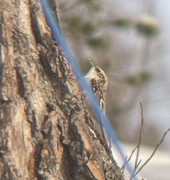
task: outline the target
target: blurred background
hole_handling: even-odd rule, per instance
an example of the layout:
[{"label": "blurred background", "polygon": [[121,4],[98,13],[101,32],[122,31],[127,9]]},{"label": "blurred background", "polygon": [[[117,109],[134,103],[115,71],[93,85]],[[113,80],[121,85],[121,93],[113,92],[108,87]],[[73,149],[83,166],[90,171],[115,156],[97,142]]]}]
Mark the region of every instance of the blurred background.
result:
[{"label": "blurred background", "polygon": [[[144,111],[144,127],[142,137],[142,144],[152,150],[148,152],[150,155],[153,149],[161,139],[164,133],[170,126],[170,9],[170,1],[166,0],[108,0],[104,1],[100,0],[59,0],[60,19],[63,32],[84,74],[89,70],[91,65],[87,59],[89,58],[105,70],[109,78],[109,87],[107,95],[107,114],[119,138],[123,142],[133,144],[135,148],[138,138],[141,116],[140,102],[142,103]],[[170,155],[170,134],[169,132],[160,148],[163,153],[167,152]],[[170,173],[162,179],[170,179]],[[149,178],[155,180],[157,177],[150,176]],[[170,156],[169,157],[169,162],[168,166],[170,169]],[[154,158],[159,158],[156,154]]]}]

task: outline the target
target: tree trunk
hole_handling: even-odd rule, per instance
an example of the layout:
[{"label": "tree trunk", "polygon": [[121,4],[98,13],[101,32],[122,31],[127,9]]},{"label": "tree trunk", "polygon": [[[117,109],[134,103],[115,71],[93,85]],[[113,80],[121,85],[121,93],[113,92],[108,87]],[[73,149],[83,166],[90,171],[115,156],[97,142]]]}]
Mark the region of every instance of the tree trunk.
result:
[{"label": "tree trunk", "polygon": [[[86,107],[82,93],[69,65],[62,51],[54,41],[38,0],[1,0],[0,3],[0,97],[0,179],[5,180],[45,179],[86,180],[94,179],[100,180],[109,179],[122,180],[123,176],[115,161],[113,160],[107,147],[100,137],[99,133],[93,127],[93,121]],[[54,16],[57,18],[55,0],[50,1]]]}]

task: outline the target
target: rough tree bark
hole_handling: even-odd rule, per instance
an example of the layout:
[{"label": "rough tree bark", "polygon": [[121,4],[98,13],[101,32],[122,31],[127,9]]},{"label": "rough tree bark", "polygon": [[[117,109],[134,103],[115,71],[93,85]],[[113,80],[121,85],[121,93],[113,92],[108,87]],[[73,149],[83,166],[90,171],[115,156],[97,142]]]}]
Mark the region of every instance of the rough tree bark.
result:
[{"label": "rough tree bark", "polygon": [[[102,140],[94,128],[91,117],[87,110],[80,88],[62,51],[54,41],[49,28],[44,17],[41,7],[38,0],[1,0],[0,3],[0,179],[5,180],[31,179],[84,180],[96,179],[100,180],[109,179],[122,180],[123,176]],[[53,9],[53,13],[57,19],[55,0],[50,0]]]}]

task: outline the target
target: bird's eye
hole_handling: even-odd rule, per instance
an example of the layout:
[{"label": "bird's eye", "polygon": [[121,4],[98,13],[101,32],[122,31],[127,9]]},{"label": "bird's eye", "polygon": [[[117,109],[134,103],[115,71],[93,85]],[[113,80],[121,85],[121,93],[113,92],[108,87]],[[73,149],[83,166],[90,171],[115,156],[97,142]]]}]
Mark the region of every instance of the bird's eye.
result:
[{"label": "bird's eye", "polygon": [[98,68],[96,68],[96,71],[99,73],[102,71]]}]

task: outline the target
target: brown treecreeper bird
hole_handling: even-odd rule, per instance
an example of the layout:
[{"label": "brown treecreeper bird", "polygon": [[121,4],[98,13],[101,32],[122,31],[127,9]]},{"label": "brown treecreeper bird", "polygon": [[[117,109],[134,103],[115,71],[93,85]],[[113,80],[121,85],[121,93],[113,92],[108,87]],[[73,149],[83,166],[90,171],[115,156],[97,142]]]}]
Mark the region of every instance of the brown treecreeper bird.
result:
[{"label": "brown treecreeper bird", "polygon": [[[105,115],[106,105],[106,92],[108,88],[108,78],[106,74],[101,68],[97,66],[90,60],[89,60],[92,65],[92,67],[89,71],[85,76],[85,77],[87,81],[91,87],[96,97],[99,104],[99,106],[103,114],[104,113]],[[110,148],[110,141],[107,134],[105,128],[100,125],[101,127],[102,135],[104,139]]]}]

